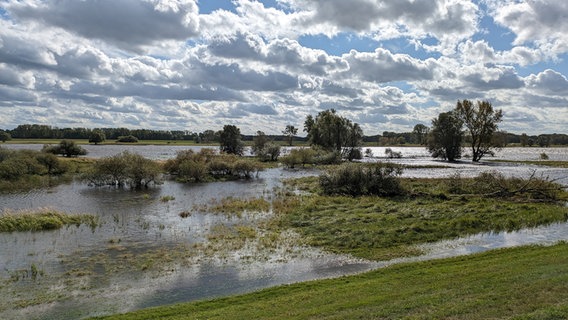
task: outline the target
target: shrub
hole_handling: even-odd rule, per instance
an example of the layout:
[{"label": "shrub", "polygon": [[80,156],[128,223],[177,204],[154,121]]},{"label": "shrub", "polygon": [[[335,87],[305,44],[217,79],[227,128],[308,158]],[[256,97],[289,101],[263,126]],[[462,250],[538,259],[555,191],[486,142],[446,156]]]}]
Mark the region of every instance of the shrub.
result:
[{"label": "shrub", "polygon": [[394,151],[390,148],[386,148],[385,151],[385,155],[389,158],[402,158],[402,154],[403,153]]},{"label": "shrub", "polygon": [[29,150],[10,151],[1,149],[0,152],[0,178],[8,180],[15,180],[25,176],[34,175],[57,175],[65,173],[67,170],[67,166],[60,161],[55,155]]},{"label": "shrub", "polygon": [[206,180],[208,172],[208,169],[206,163],[193,160],[184,160],[179,166],[179,171],[178,175],[181,180],[190,181],[192,180],[196,182],[200,182]]},{"label": "shrub", "polygon": [[155,162],[138,155],[126,151],[118,155],[99,159],[94,164],[91,170],[85,174],[83,178],[93,185],[100,186],[104,185],[119,186],[123,186],[128,185],[133,188],[146,187],[153,183],[159,183],[159,178],[161,174],[160,166]]},{"label": "shrub", "polygon": [[258,150],[255,151],[255,154],[263,161],[277,161],[280,155],[280,145],[277,144],[272,142],[271,142],[264,144],[262,149]]},{"label": "shrub", "polygon": [[48,153],[61,155],[67,157],[75,157],[81,155],[86,155],[87,151],[83,148],[78,145],[73,141],[69,140],[62,140],[59,144],[54,146],[48,145],[44,145],[42,151]]},{"label": "shrub", "polygon": [[233,164],[233,173],[237,176],[242,178],[249,179],[253,177],[253,173],[259,172],[260,168],[260,167],[255,165],[255,164],[250,161],[246,160],[239,160]]},{"label": "shrub", "polygon": [[320,184],[324,194],[338,194],[354,196],[367,195],[389,196],[400,195],[404,192],[400,184],[399,176],[402,174],[402,167],[395,164],[380,164],[366,165],[360,164],[348,163],[332,169],[320,176]]},{"label": "shrub", "polygon": [[554,201],[558,200],[563,187],[553,181],[551,181],[544,177],[537,177],[535,170],[528,178],[510,177],[506,177],[501,173],[494,171],[481,172],[477,177],[470,179],[463,179],[457,175],[451,178],[448,187],[450,192],[456,194],[468,194],[482,195],[488,197],[513,198],[526,200],[549,201]]},{"label": "shrub", "polygon": [[126,136],[120,136],[117,138],[117,142],[128,143],[137,143],[139,141],[137,137],[130,135]]}]

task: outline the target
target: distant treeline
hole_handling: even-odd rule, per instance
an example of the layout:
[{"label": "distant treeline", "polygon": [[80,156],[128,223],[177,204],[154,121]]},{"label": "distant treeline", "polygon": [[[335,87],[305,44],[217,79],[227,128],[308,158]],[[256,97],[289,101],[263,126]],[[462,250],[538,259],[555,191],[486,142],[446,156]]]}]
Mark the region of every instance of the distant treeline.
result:
[{"label": "distant treeline", "polygon": [[[219,142],[220,134],[221,131],[207,130],[200,132],[195,132],[187,130],[159,130],[139,129],[117,128],[60,128],[47,125],[30,124],[18,125],[14,130],[3,130],[10,134],[12,138],[21,139],[89,139],[91,135],[94,131],[102,131],[107,140],[115,140],[123,136],[133,136],[141,140],[187,140],[194,141],[198,143],[210,143]],[[501,132],[497,138],[501,140],[504,145],[537,146],[568,145],[568,134],[545,134],[537,135],[517,134]],[[374,143],[387,146],[411,144],[420,144],[424,140],[414,132],[397,133],[385,131],[382,135],[364,136],[363,140],[367,143]],[[266,135],[274,141],[286,141],[287,137],[284,135]],[[243,135],[243,141],[252,141],[255,135]],[[305,142],[307,138],[301,137],[295,137],[293,141]]]}]

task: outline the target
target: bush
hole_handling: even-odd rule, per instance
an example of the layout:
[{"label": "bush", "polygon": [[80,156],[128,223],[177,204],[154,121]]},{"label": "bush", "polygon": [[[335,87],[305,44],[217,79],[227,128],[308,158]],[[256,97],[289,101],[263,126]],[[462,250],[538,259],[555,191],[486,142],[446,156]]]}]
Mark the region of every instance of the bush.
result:
[{"label": "bush", "polygon": [[191,150],[179,151],[175,159],[168,160],[164,165],[164,169],[170,174],[178,176],[179,180],[186,181],[205,181],[211,179],[228,177],[251,178],[255,172],[262,170],[262,168],[254,162],[249,159],[245,160],[233,154],[216,154],[214,150],[210,149],[202,149],[198,154]]},{"label": "bush", "polygon": [[59,144],[54,146],[48,145],[44,145],[42,152],[60,155],[67,157],[75,157],[81,155],[86,155],[87,151],[83,148],[78,145],[73,141],[69,140],[62,140]]},{"label": "bush", "polygon": [[119,186],[124,186],[128,185],[132,188],[137,188],[146,187],[153,183],[160,183],[159,178],[161,174],[160,166],[155,162],[138,155],[126,151],[118,155],[99,159],[94,163],[93,167],[89,172],[85,174],[83,178],[93,185],[100,186],[104,185]]},{"label": "bush", "polygon": [[467,194],[482,195],[488,197],[513,198],[518,199],[544,201],[557,201],[564,187],[543,177],[537,177],[535,170],[528,178],[510,177],[506,177],[501,173],[494,171],[481,172],[477,177],[470,179],[463,179],[457,175],[451,178],[448,187],[450,192],[456,194]]},{"label": "bush", "polygon": [[262,161],[277,161],[280,155],[280,151],[281,147],[277,144],[272,142],[270,142],[263,145],[262,149],[258,150],[255,151],[255,153],[259,158]]},{"label": "bush", "polygon": [[203,181],[207,178],[208,170],[207,165],[203,162],[192,160],[184,160],[179,166],[179,171],[178,175],[181,180],[189,181],[194,180],[192,181],[199,182]]},{"label": "bush", "polygon": [[385,151],[385,155],[389,158],[393,159],[394,158],[402,158],[402,154],[403,153],[394,151],[390,148],[386,148]]},{"label": "bush", "polygon": [[0,178],[8,180],[15,180],[25,176],[34,175],[57,175],[65,173],[67,170],[67,166],[62,163],[54,154],[46,154],[38,151],[26,150],[13,151],[0,149]]},{"label": "bush", "polygon": [[239,160],[233,164],[233,173],[237,176],[242,178],[249,179],[253,177],[253,173],[255,173],[259,171],[260,167],[255,165],[255,164],[250,161],[246,160]]},{"label": "bush", "polygon": [[117,140],[117,142],[128,143],[137,143],[139,141],[137,137],[130,135],[126,136],[119,136]]},{"label": "bush", "polygon": [[402,167],[395,164],[378,164],[366,165],[360,164],[348,163],[332,169],[320,176],[320,184],[324,194],[337,194],[354,196],[367,195],[391,196],[400,195],[404,193],[398,177],[402,174]]}]

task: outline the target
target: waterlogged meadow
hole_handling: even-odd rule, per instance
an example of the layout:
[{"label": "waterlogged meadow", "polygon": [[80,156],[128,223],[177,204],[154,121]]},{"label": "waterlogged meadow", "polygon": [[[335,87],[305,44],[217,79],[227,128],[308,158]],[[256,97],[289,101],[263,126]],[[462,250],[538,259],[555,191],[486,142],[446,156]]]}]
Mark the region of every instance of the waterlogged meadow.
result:
[{"label": "waterlogged meadow", "polygon": [[[504,177],[517,176],[527,178],[532,176],[555,179],[566,186],[568,173],[565,168],[538,166],[534,164],[502,162],[473,165],[467,162],[449,165],[420,157],[409,159],[402,148],[402,159],[366,158],[366,162],[383,161],[404,164],[400,187],[407,193],[395,197],[351,196],[322,192],[318,176],[325,170],[307,166],[301,169],[270,168],[254,173],[250,179],[221,181],[206,179],[164,179],[162,184],[140,189],[109,187],[91,187],[79,180],[46,188],[0,195],[1,218],[10,219],[27,211],[51,212],[76,219],[54,224],[57,228],[8,229],[0,233],[0,314],[2,319],[73,319],[112,314],[175,303],[239,294],[277,285],[363,272],[396,262],[421,260],[433,257],[467,254],[503,246],[568,240],[568,228],[565,223],[568,216],[564,193],[558,192],[558,201],[545,201],[535,196],[507,196],[506,200],[479,195],[467,188],[481,172],[492,171],[503,173]],[[159,148],[156,158],[163,156]]]}]

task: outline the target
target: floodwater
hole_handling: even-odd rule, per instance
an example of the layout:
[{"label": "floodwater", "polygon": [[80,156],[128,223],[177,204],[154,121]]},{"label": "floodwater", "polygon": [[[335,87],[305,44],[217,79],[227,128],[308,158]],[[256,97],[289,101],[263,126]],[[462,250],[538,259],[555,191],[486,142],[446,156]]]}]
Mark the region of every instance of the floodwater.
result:
[{"label": "floodwater", "polygon": [[[246,213],[240,216],[211,213],[202,207],[228,197],[241,198],[261,197],[270,200],[284,178],[318,174],[315,170],[295,171],[278,168],[260,172],[258,178],[250,181],[237,181],[200,184],[183,184],[165,180],[163,185],[139,191],[89,187],[80,182],[24,193],[0,195],[0,208],[13,210],[32,209],[47,207],[70,213],[89,213],[99,217],[101,225],[93,229],[87,226],[71,226],[57,231],[8,233],[0,233],[0,319],[74,319],[129,311],[147,307],[244,293],[276,285],[358,273],[394,263],[468,254],[497,248],[529,244],[549,244],[568,239],[568,224],[564,223],[507,233],[489,233],[421,246],[424,256],[385,262],[373,262],[323,252],[317,249],[298,245],[297,235],[290,233],[278,235],[278,240],[268,245],[262,243],[262,234],[235,247],[225,243],[216,244],[213,239],[225,228],[254,228],[268,218],[270,213]],[[406,170],[404,176],[423,177],[437,177],[455,174],[475,175],[482,171],[495,170],[510,175],[528,175],[534,170],[568,185],[568,170],[503,163],[472,164],[466,161],[450,165],[424,157],[422,148],[403,148],[403,158],[395,161],[426,167]],[[510,150],[506,157],[517,160],[537,160],[541,152],[546,152],[552,160],[568,160],[568,148],[537,150],[529,152]],[[135,146],[133,150],[153,159],[172,158],[178,150],[194,147],[164,146]],[[113,150],[105,153],[89,153],[100,157],[112,155],[125,150],[112,145]],[[385,151],[377,148],[372,151],[378,157],[382,157]],[[190,212],[189,217],[181,218],[180,212]],[[162,201],[164,196],[174,197],[169,201]],[[447,167],[432,169],[432,165]],[[99,150],[102,146],[89,146]]]}]

